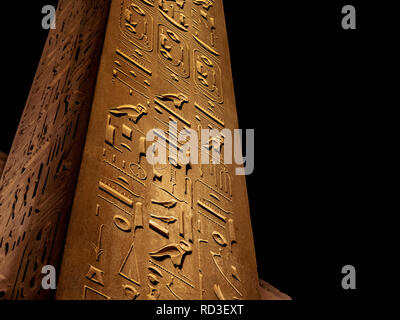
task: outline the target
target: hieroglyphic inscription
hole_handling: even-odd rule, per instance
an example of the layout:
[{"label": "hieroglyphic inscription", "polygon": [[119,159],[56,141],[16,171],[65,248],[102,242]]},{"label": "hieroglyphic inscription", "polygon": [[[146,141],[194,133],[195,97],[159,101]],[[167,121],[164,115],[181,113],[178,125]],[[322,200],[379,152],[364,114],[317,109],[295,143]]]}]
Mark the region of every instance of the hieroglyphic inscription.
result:
[{"label": "hieroglyphic inscription", "polygon": [[[106,19],[110,2],[106,0],[60,0],[57,13],[57,29],[50,32],[10,154],[0,185],[0,274],[5,285],[0,288],[0,299],[33,299],[46,298],[50,292],[41,289],[42,266],[50,264],[59,267],[65,235],[65,231],[81,159],[82,148],[86,133],[87,124],[101,52]],[[101,249],[97,248],[97,258],[101,257]]]},{"label": "hieroglyphic inscription", "polygon": [[190,53],[189,49],[188,42],[184,36],[179,34],[178,31],[173,31],[168,27],[162,24],[161,23],[158,27],[159,38],[158,49],[159,55],[161,60],[168,68],[170,70],[183,78],[188,78],[190,73]]},{"label": "hieroglyphic inscription", "polygon": [[195,0],[192,2],[196,5],[192,8],[192,12],[193,26],[194,30],[193,36],[196,41],[201,47],[205,49],[210,53],[216,56],[220,56],[220,49],[221,45],[220,36],[220,31],[216,23],[216,15],[217,7],[216,9],[217,1],[211,0]]},{"label": "hieroglyphic inscription", "polygon": [[[247,210],[242,197],[245,193],[243,181],[234,176],[232,165],[180,163],[178,156],[168,150],[170,146],[183,152],[183,142],[178,140],[178,132],[194,130],[201,136],[201,129],[213,129],[236,128],[232,81],[229,77],[229,61],[226,49],[226,35],[223,17],[222,0],[112,0],[109,22],[82,167],[77,189],[57,295],[58,299],[74,299],[79,295],[85,299],[178,299],[236,299],[257,298],[254,252],[251,246],[241,240],[247,237],[252,242]],[[198,145],[199,154],[212,150],[222,155],[225,147],[224,134]],[[147,151],[156,145],[166,150],[168,164],[151,164],[147,160]],[[145,139],[150,131],[156,137],[155,145]],[[80,282],[71,286],[70,273]],[[79,249],[80,259],[73,259]]]}]

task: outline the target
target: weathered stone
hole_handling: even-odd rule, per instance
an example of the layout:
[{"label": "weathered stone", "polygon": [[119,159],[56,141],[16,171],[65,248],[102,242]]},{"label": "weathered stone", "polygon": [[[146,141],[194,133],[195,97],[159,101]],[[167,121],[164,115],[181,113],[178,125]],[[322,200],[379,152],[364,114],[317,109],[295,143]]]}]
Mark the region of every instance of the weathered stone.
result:
[{"label": "weathered stone", "polygon": [[110,2],[106,0],[60,0],[57,12],[57,28],[50,31],[28,99],[0,183],[0,273],[2,277],[0,291],[0,299],[44,299],[49,297],[50,291],[41,289],[42,266],[49,264],[59,267],[65,239],[65,233],[71,208],[86,132],[104,36],[104,31]]},{"label": "weathered stone", "polygon": [[[111,0],[110,10],[109,1],[70,0],[61,2],[57,15],[58,28],[51,33],[2,180],[0,216],[0,271],[6,299],[47,298],[47,293],[40,289],[40,273],[42,265],[51,264],[58,266],[62,253],[62,264],[57,285],[56,299],[259,299],[258,280],[245,177],[236,175],[234,164],[182,164],[170,154],[169,163],[164,165],[150,165],[146,151],[151,144],[146,139],[147,133],[159,128],[168,133],[163,138],[167,145],[181,145],[168,130],[168,123],[175,122],[178,131],[192,129],[200,135],[202,129],[214,128],[218,130],[238,128],[227,38],[222,0]],[[221,136],[198,146],[199,154],[211,150],[223,156],[226,146]],[[104,48],[100,48],[105,30]],[[70,215],[66,241],[64,236]]]}]

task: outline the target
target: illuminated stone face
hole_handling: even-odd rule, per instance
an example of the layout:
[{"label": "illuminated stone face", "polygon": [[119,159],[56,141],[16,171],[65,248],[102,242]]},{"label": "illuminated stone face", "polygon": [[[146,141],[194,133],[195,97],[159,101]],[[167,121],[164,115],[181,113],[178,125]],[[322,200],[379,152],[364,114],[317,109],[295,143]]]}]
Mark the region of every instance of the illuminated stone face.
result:
[{"label": "illuminated stone face", "polygon": [[[235,176],[235,167],[227,163],[181,165],[176,159],[166,164],[149,164],[146,153],[148,148],[147,133],[158,128],[167,133],[160,140],[167,146],[173,142],[178,151],[181,146],[167,128],[172,121],[179,132],[186,129],[200,133],[202,129],[234,129],[238,127],[222,0],[112,0],[109,9],[107,1],[74,1],[58,9],[57,26],[64,20],[69,23],[61,30],[52,31],[23,117],[38,116],[35,123],[22,122],[19,131],[24,133],[15,141],[3,179],[0,231],[3,241],[0,251],[0,279],[6,288],[5,298],[47,297],[40,287],[41,265],[62,263],[57,285],[56,299],[258,299],[258,280],[245,181],[244,176]],[[223,157],[225,145],[220,141],[217,147],[211,143],[211,147]],[[9,249],[22,233],[26,237],[13,249]],[[210,150],[199,143],[199,153]],[[102,51],[102,34],[105,29],[105,38]],[[64,236],[69,215],[66,241]],[[29,222],[19,225],[24,217]],[[14,264],[20,266],[19,270],[10,267]],[[57,73],[49,73],[55,65]],[[95,61],[101,57],[100,68]],[[109,22],[104,26],[106,13]],[[9,248],[5,256],[5,242]]]}]

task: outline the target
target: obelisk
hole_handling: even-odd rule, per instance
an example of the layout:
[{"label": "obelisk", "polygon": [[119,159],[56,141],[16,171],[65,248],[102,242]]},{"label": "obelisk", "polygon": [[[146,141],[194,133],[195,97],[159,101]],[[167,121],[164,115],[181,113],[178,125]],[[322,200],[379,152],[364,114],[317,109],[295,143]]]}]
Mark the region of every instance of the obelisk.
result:
[{"label": "obelisk", "polygon": [[[37,183],[42,201],[25,215],[40,229],[28,233],[32,240],[21,247],[19,271],[12,277],[7,274],[11,261],[4,256],[0,273],[13,280],[8,297],[17,298],[16,293],[34,296],[28,288],[31,275],[25,278],[24,267],[45,252],[44,264],[57,263],[46,257],[48,251],[62,253],[62,263],[57,284],[56,299],[119,300],[200,300],[217,299],[222,300],[259,299],[258,280],[245,177],[236,175],[235,166],[227,163],[195,164],[183,165],[171,156],[166,164],[153,164],[148,159],[149,133],[156,135],[161,145],[182,150],[183,146],[170,129],[171,122],[179,132],[193,130],[200,136],[203,129],[230,130],[238,128],[228,44],[222,0],[112,0],[108,12],[107,1],[71,1],[66,2],[90,7],[95,13],[88,13],[82,8],[81,14],[96,23],[97,32],[81,32],[84,42],[101,36],[104,9],[108,13],[103,49],[87,46],[80,48],[78,55],[94,51],[102,58],[96,75],[80,76],[73,71],[66,85],[74,86],[79,81],[90,89],[77,89],[74,96],[61,100],[55,116],[44,110],[39,114],[51,123],[57,117],[66,118],[70,109],[81,108],[80,124],[88,123],[88,129],[69,129],[70,122],[66,121],[65,131],[57,129],[59,143],[55,146],[43,138],[33,146],[45,145],[51,152],[47,154],[51,160],[53,152],[58,154],[54,171],[47,172],[46,161],[30,156],[39,168],[33,171],[31,162],[24,166],[31,174],[23,173],[26,181],[29,176],[28,200]],[[9,199],[10,205],[4,213],[23,208],[25,187]],[[59,180],[65,184],[52,185],[53,196],[69,198],[55,204],[50,195],[41,195],[43,182],[54,183]],[[211,149],[222,154],[228,146],[219,140],[219,144],[198,144],[199,154]],[[67,144],[69,151],[60,151],[64,138],[70,132],[77,132],[81,140],[75,140],[76,149]],[[88,119],[89,106],[75,103],[77,97],[89,98],[89,92],[94,93],[90,103],[91,111]],[[30,135],[34,138],[49,135],[49,127]],[[80,164],[78,181],[62,175],[77,173],[76,165]],[[23,166],[15,167],[9,161],[13,175],[19,175]],[[62,229],[68,227],[64,250],[62,250]],[[82,160],[77,146],[85,141]],[[15,224],[19,223],[25,211],[21,210]],[[50,57],[61,57],[58,53],[49,53]],[[41,209],[53,203],[52,210]],[[66,32],[74,30],[76,26],[65,28]],[[18,158],[27,156],[22,152]]]}]

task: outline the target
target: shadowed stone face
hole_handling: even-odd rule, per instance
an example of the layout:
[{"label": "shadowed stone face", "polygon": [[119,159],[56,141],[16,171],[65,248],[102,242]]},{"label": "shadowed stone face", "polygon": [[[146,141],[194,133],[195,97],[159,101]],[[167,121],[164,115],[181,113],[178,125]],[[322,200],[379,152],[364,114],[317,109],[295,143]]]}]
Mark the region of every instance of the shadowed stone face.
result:
[{"label": "shadowed stone face", "polygon": [[41,289],[42,266],[50,264],[59,267],[68,219],[85,139],[88,119],[102,46],[107,13],[109,9],[109,1],[79,0],[60,0],[57,12],[57,28],[50,31],[18,130],[0,182],[0,299],[46,299],[50,293]]}]

